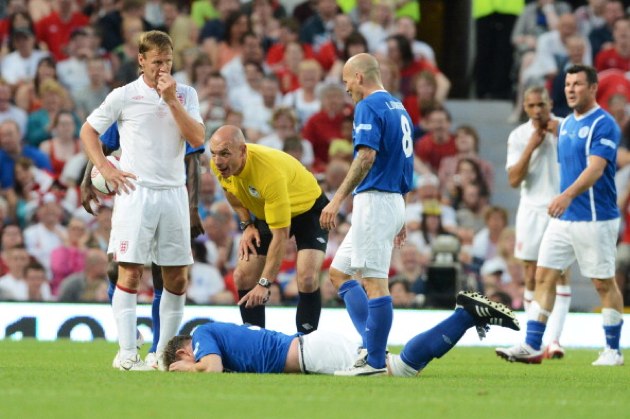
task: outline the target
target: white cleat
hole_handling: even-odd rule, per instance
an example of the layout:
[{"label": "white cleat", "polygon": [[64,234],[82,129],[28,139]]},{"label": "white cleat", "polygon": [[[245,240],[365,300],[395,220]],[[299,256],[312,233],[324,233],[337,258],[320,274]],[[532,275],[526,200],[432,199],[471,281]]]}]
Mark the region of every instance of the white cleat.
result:
[{"label": "white cleat", "polygon": [[[140,350],[144,343],[145,343],[144,338],[140,331],[138,329],[137,333],[137,337],[136,346],[137,350]],[[112,362],[112,367],[116,369],[120,369],[120,363],[119,354],[120,352],[118,351],[114,358]]]},{"label": "white cleat", "polygon": [[564,348],[560,345],[558,341],[552,341],[545,349],[544,354],[544,358],[547,359],[561,359],[565,356],[565,352]]},{"label": "white cleat", "polygon": [[120,365],[119,369],[123,371],[154,371],[154,368],[146,364],[137,353],[134,357],[121,361],[120,360]]},{"label": "white cleat", "polygon": [[152,367],[153,369],[161,371],[166,371],[166,367],[165,369],[162,358],[162,354],[158,354],[154,352],[150,352],[152,353],[148,353],[146,357],[144,362],[148,365]]},{"label": "white cleat", "polygon": [[529,345],[525,343],[521,343],[512,347],[504,348],[496,348],[495,353],[500,357],[510,362],[518,362],[530,364],[541,364],[543,357],[543,351],[534,349]]},{"label": "white cleat", "polygon": [[373,376],[388,375],[387,367],[379,368],[375,368],[368,364],[367,359],[367,350],[365,357],[358,359],[354,365],[350,368],[346,370],[336,371],[334,373],[335,376]]},{"label": "white cleat", "polygon": [[617,350],[607,347],[603,350],[605,351],[600,352],[598,359],[591,364],[594,366],[624,366],[624,359],[622,354]]},{"label": "white cleat", "polygon": [[146,356],[144,362],[148,365],[155,369],[158,369],[158,360],[157,356],[155,352],[149,352]]}]

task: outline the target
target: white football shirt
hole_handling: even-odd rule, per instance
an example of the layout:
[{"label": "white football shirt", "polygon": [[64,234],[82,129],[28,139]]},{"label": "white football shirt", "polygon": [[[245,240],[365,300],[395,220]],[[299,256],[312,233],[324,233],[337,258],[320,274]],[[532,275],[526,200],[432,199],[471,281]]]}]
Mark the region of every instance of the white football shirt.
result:
[{"label": "white football shirt", "polygon": [[[521,194],[520,204],[542,208],[546,208],[552,199],[559,194],[559,170],[557,150],[557,136],[547,133],[544,140],[532,154],[529,164],[528,173],[521,183]],[[512,130],[509,136],[506,169],[508,169],[517,163],[534,131],[534,127],[531,120]]]},{"label": "white football shirt", "polygon": [[[113,122],[117,121],[120,134],[121,157],[120,162],[121,170],[135,174],[138,178],[137,183],[145,187],[156,189],[164,189],[182,186],[185,182],[185,168],[184,164],[185,142],[167,104],[161,100],[156,90],[148,86],[141,75],[137,80],[112,91],[101,105],[90,114],[87,121],[99,134],[103,133]],[[176,94],[178,99],[192,118],[202,123],[197,93],[192,87],[177,83]]]}]

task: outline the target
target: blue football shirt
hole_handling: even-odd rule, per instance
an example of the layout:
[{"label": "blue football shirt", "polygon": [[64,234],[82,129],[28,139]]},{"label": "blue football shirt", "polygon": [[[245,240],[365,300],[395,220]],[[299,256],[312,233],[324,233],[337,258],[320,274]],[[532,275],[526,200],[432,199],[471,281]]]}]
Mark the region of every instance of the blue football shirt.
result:
[{"label": "blue football shirt", "polygon": [[405,194],[412,188],[413,176],[413,125],[410,117],[401,102],[386,91],[377,91],[367,96],[357,104],[354,115],[353,136],[355,155],[358,146],[366,146],[375,150],[377,154],[374,164],[362,182],[357,186],[354,193],[372,190]]},{"label": "blue football shirt", "polygon": [[607,164],[603,174],[592,187],[575,198],[561,217],[564,221],[603,221],[618,218],[619,214],[614,178],[615,176],[617,151],[620,139],[620,129],[611,115],[598,106],[587,113],[577,118],[572,114],[565,119],[560,127],[558,143],[558,159],[560,166],[560,188],[563,192],[577,179],[587,166],[589,156],[598,156],[607,160]]},{"label": "blue football shirt", "polygon": [[297,335],[290,336],[282,333],[256,327],[218,322],[210,322],[196,328],[192,335],[192,342],[195,360],[198,361],[205,356],[213,354],[221,356],[224,369],[234,372],[261,373],[283,373],[288,352],[292,341]]},{"label": "blue football shirt", "polygon": [[[110,150],[117,150],[120,146],[120,135],[118,129],[117,123],[115,121],[106,131],[99,136],[100,141]],[[186,141],[186,155],[191,154],[197,152],[204,152],[205,149],[203,145],[196,148],[191,147]]]}]

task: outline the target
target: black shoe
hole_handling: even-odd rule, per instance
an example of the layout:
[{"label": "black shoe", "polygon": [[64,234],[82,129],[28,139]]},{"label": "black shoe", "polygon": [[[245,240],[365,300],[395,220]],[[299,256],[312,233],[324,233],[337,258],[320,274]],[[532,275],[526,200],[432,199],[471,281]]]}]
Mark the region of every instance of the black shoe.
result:
[{"label": "black shoe", "polygon": [[464,309],[476,319],[478,320],[478,325],[483,326],[488,325],[495,325],[509,328],[515,330],[520,330],[519,324],[513,312],[509,308],[502,304],[491,301],[486,297],[476,292],[460,291],[456,298],[456,304]]}]

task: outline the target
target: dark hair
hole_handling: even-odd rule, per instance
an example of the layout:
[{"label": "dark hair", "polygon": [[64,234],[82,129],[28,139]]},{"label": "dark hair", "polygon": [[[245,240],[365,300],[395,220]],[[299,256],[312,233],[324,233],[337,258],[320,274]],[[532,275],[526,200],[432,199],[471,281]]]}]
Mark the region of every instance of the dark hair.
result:
[{"label": "dark hair", "polygon": [[[15,19],[19,16],[25,19],[28,23],[26,28],[18,28],[21,29],[28,29],[34,36],[35,32],[35,26],[33,21],[29,13],[25,11],[19,11],[12,14],[8,17],[8,26],[7,31],[10,37],[9,40],[9,46],[10,52],[14,52],[15,48],[13,44],[13,38],[15,27]],[[33,49],[38,49],[36,42]]]},{"label": "dark hair", "polygon": [[473,126],[469,125],[461,125],[456,129],[456,133],[460,131],[461,131],[471,136],[474,140],[474,148],[475,152],[479,153],[479,144],[480,140],[479,135],[477,131]]},{"label": "dark hair", "polygon": [[177,361],[179,358],[176,351],[182,348],[193,338],[189,335],[177,335],[169,340],[163,354],[163,361],[166,371],[168,371],[171,364]]},{"label": "dark hair", "polygon": [[407,67],[409,65],[414,61],[414,57],[410,41],[402,34],[397,34],[389,37],[388,40],[393,40],[396,44],[401,56],[402,64],[403,67]]},{"label": "dark hair", "polygon": [[297,34],[299,33],[300,27],[299,23],[298,22],[295,18],[291,17],[285,17],[280,19],[279,24],[280,22],[280,27],[283,27],[287,29],[291,32]]},{"label": "dark hair", "polygon": [[[229,14],[226,19],[224,25],[225,29],[224,34],[224,39],[227,44],[231,46],[231,32],[233,27],[238,21],[241,17],[246,16],[248,24],[248,28],[246,32],[250,31],[251,24],[249,16],[240,11],[236,11]],[[242,38],[239,38],[240,43]]]},{"label": "dark hair", "polygon": [[478,162],[471,158],[462,158],[457,162],[457,166],[456,170],[458,171],[461,164],[466,162],[472,165],[474,171],[476,176],[476,181],[474,182],[479,188],[480,197],[484,198],[488,198],[490,195],[489,189],[487,183],[480,166]]},{"label": "dark hair", "polygon": [[[199,82],[201,81],[197,80],[197,76],[196,72],[199,66],[200,67],[206,65],[212,66],[212,62],[210,58],[207,54],[200,54],[194,61],[192,65],[191,80],[191,84],[195,85]],[[205,83],[205,79],[203,82]]]},{"label": "dark hair", "polygon": [[53,68],[55,73],[54,80],[58,81],[58,79],[55,60],[51,56],[47,56],[40,59],[37,65],[36,72],[33,81],[35,92],[39,92],[42,81],[39,76],[39,70],[42,65],[46,64]]},{"label": "dark hair", "polygon": [[568,68],[566,71],[567,74],[577,74],[581,72],[585,73],[588,85],[590,86],[598,83],[598,79],[597,72],[593,67],[585,65],[579,64],[575,64]]},{"label": "dark hair", "polygon": [[428,118],[430,114],[434,113],[435,112],[443,112],[447,116],[447,120],[450,122],[452,119],[450,112],[442,105],[438,103],[434,106],[430,107],[428,107],[423,115],[426,118]]},{"label": "dark hair", "polygon": [[362,45],[365,51],[368,52],[368,46],[366,38],[358,31],[353,31],[347,38],[344,45],[342,55],[344,60],[348,60],[350,58],[349,54],[349,50],[350,46],[355,45]]},{"label": "dark hair", "polygon": [[44,266],[40,263],[36,261],[32,261],[25,267],[24,272],[25,277],[26,275],[26,273],[30,270],[40,271],[44,271],[45,273],[45,269]]}]

